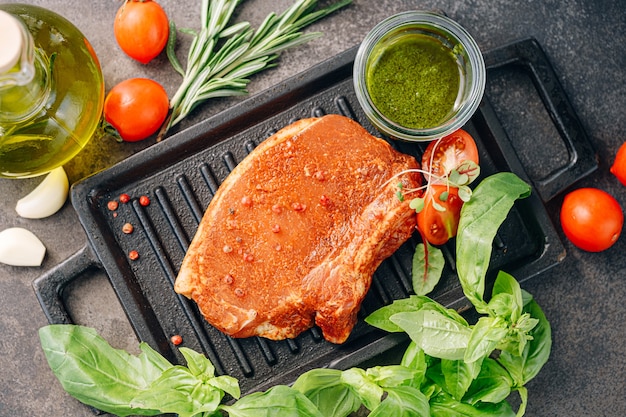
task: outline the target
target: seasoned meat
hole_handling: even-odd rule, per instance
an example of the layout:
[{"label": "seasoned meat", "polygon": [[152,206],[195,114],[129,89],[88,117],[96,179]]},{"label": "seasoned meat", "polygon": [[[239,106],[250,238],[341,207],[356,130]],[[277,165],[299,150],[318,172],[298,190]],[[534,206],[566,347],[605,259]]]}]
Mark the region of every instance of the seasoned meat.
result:
[{"label": "seasoned meat", "polygon": [[409,238],[415,227],[415,212],[396,197],[398,181],[408,188],[420,186],[420,174],[401,172],[419,167],[414,158],[396,151],[383,140],[372,136],[358,123],[340,115],[329,115],[319,118],[303,119],[284,128],[263,142],[240,163],[225,180],[210,203],[184,259],[175,284],[175,291],[195,300],[209,324],[234,337],[261,336],[276,340],[294,337],[317,324],[327,341],[342,344],[348,337],[355,323],[360,305],[370,286],[372,277],[379,264]]}]

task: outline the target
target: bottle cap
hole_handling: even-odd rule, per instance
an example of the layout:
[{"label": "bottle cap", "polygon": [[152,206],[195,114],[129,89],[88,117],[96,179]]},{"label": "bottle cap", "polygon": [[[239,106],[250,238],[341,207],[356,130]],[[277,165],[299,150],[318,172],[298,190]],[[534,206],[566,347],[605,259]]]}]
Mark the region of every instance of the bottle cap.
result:
[{"label": "bottle cap", "polygon": [[24,42],[23,35],[23,29],[19,21],[12,15],[6,12],[0,10],[0,74],[7,72],[16,65],[20,58]]}]

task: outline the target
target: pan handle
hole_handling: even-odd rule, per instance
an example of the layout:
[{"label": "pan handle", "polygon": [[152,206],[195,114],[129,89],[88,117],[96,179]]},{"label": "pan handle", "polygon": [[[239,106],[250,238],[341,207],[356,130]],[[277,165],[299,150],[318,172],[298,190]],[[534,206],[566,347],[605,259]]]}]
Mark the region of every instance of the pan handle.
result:
[{"label": "pan handle", "polygon": [[90,245],[86,244],[82,248],[65,260],[33,281],[33,287],[39,302],[49,322],[59,324],[71,324],[72,320],[67,311],[62,295],[65,287],[82,274],[91,268],[103,268],[98,260]]},{"label": "pan handle", "polygon": [[544,202],[548,202],[566,188],[597,169],[598,165],[597,155],[580,121],[566,95],[553,68],[538,41],[531,37],[488,51],[485,55],[485,64],[488,70],[511,65],[520,66],[527,70],[549,115],[565,145],[569,155],[568,162],[543,179],[532,179],[535,187]]}]

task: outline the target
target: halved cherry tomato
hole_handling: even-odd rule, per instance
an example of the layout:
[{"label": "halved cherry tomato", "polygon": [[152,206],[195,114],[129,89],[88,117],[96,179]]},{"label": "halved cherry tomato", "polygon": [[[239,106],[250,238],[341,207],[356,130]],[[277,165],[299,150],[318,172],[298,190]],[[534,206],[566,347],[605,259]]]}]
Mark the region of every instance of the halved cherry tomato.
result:
[{"label": "halved cherry tomato", "polygon": [[[477,147],[475,142],[471,135],[462,129],[458,130],[439,140],[434,140],[430,142],[425,151],[422,158],[422,167],[424,171],[428,171],[436,177],[444,177],[459,166],[465,161],[469,160],[477,164],[479,163],[479,156]],[[434,183],[442,181],[432,177],[429,182]]]},{"label": "halved cherry tomato", "polygon": [[[419,230],[427,241],[433,245],[443,245],[451,238],[455,236],[457,232],[461,208],[464,202],[458,195],[458,188],[439,184],[430,184],[424,195],[424,208],[417,215],[417,225]],[[443,202],[441,198],[443,192],[447,192],[447,198]],[[437,205],[446,210],[441,211],[436,208]]]},{"label": "halved cherry tomato", "polygon": [[167,94],[163,87],[155,81],[144,78],[134,78],[123,81],[112,88],[105,98],[104,107],[104,119],[115,128],[123,140],[133,142],[144,139],[155,133],[165,121],[169,110],[169,102]]},{"label": "halved cherry tomato", "polygon": [[624,221],[624,217],[621,207],[614,197],[604,191],[594,188],[581,188],[571,192],[565,196],[560,213],[560,221],[566,237],[576,246],[586,251],[593,252],[600,252],[612,246],[620,236]]},{"label": "halved cherry tomato", "polygon": [[610,172],[617,177],[617,178],[622,184],[626,186],[626,141],[619,148],[617,153],[613,164],[610,169]]},{"label": "halved cherry tomato", "polygon": [[120,48],[130,57],[142,63],[146,64],[159,55],[166,45],[169,34],[169,22],[166,13],[158,3],[150,0],[126,0],[122,6],[117,11],[114,22],[114,34]]}]

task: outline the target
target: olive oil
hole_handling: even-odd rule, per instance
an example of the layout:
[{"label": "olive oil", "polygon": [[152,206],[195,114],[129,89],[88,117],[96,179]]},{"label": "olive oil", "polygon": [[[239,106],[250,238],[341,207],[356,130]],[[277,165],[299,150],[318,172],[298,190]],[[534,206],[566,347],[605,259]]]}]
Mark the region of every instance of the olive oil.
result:
[{"label": "olive oil", "polygon": [[28,83],[10,81],[13,72],[19,72],[20,68],[13,68],[0,75],[0,177],[21,178],[44,174],[72,159],[92,138],[101,118],[104,96],[104,84],[99,62],[89,42],[73,24],[57,14],[37,6],[14,4],[0,5],[0,11],[7,12],[20,20],[30,35],[33,79]]}]

